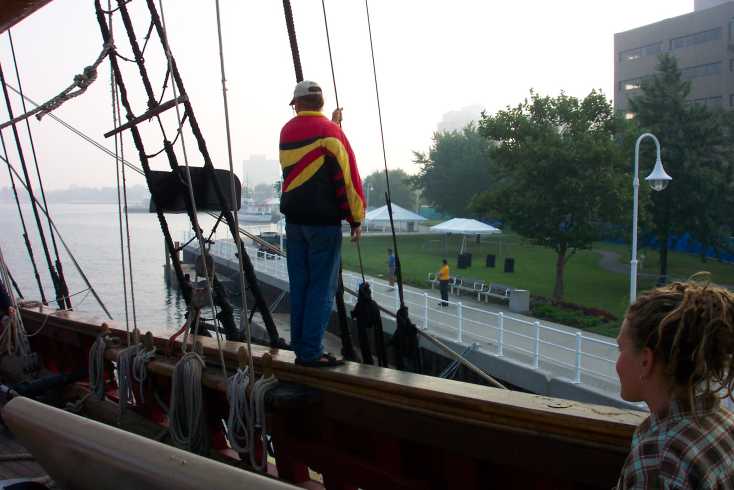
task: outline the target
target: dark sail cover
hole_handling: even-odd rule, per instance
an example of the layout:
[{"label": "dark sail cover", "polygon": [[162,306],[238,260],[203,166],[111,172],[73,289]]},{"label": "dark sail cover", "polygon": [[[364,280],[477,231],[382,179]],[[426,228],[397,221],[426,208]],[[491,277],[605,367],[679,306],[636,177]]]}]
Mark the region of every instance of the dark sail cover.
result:
[{"label": "dark sail cover", "polygon": [[[186,200],[189,194],[185,167],[180,167],[175,171],[152,171],[151,190],[152,198],[150,202],[149,212],[156,212],[156,204],[166,213],[181,213],[186,212]],[[223,210],[215,191],[214,183],[210,178],[209,174],[203,167],[189,167],[197,211],[219,211],[232,210],[231,196],[230,171],[221,169],[215,169],[215,177],[224,196],[226,209]],[[241,184],[238,177],[234,175],[236,195],[236,204],[233,209],[240,209]]]}]

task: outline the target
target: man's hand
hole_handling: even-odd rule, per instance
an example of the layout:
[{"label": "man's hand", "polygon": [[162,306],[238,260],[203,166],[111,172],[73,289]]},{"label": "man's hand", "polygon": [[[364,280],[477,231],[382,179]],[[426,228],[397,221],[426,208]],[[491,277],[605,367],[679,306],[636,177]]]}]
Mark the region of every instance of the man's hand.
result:
[{"label": "man's hand", "polygon": [[333,111],[332,116],[332,121],[337,124],[341,125],[343,119],[342,114],[342,108],[337,108]]},{"label": "man's hand", "polygon": [[352,242],[356,242],[360,240],[362,233],[361,226],[362,225],[351,228],[351,240]]}]

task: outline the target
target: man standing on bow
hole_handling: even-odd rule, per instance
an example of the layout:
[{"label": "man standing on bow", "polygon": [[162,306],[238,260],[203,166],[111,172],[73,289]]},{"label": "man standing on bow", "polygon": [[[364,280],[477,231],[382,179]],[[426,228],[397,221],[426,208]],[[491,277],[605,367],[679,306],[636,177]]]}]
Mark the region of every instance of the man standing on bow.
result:
[{"label": "man standing on bow", "polygon": [[313,367],[334,366],[344,362],[323,351],[323,338],[331,313],[334,301],[341,255],[341,222],[344,218],[350,225],[352,242],[361,238],[361,225],[364,219],[364,195],[355,157],[348,141],[340,126],[342,114],[340,108],[335,109],[330,120],[321,113],[325,101],[320,86],[312,81],[302,81],[296,85],[291,103],[296,114],[280,131],[280,160],[283,176],[280,210],[286,218],[287,260],[290,284],[291,324],[291,345],[296,355],[296,364]]}]

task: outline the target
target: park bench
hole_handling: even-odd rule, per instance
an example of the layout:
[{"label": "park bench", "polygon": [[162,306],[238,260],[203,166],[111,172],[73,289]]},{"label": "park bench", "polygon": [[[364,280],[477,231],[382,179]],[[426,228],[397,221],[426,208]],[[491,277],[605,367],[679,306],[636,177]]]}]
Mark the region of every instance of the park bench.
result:
[{"label": "park bench", "polygon": [[434,287],[439,285],[439,281],[435,272],[429,272],[428,275],[428,281],[431,285],[431,289],[434,289]]},{"label": "park bench", "polygon": [[503,300],[507,300],[509,303],[511,292],[515,289],[510,286],[505,285],[496,283],[492,283],[485,290],[478,293],[478,300],[481,301],[481,297],[485,298],[488,303],[489,301],[489,297]]},{"label": "park bench", "polygon": [[454,276],[450,276],[449,281],[450,294],[459,295],[459,291],[460,289],[463,285],[463,281],[464,280],[459,277]]},{"label": "park bench", "polygon": [[458,293],[467,292],[473,295],[477,295],[477,298],[479,302],[479,294],[486,290],[487,286],[485,281],[477,279],[462,279],[462,284],[457,287]]}]

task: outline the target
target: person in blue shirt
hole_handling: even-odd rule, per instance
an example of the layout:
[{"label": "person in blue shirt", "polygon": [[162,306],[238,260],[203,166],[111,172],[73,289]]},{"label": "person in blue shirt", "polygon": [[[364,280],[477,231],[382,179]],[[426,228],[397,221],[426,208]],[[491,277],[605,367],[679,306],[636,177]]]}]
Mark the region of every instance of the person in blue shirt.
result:
[{"label": "person in blue shirt", "polygon": [[396,277],[396,261],[395,256],[392,249],[387,249],[388,259],[387,258],[388,272],[388,279],[390,288],[394,288]]}]

